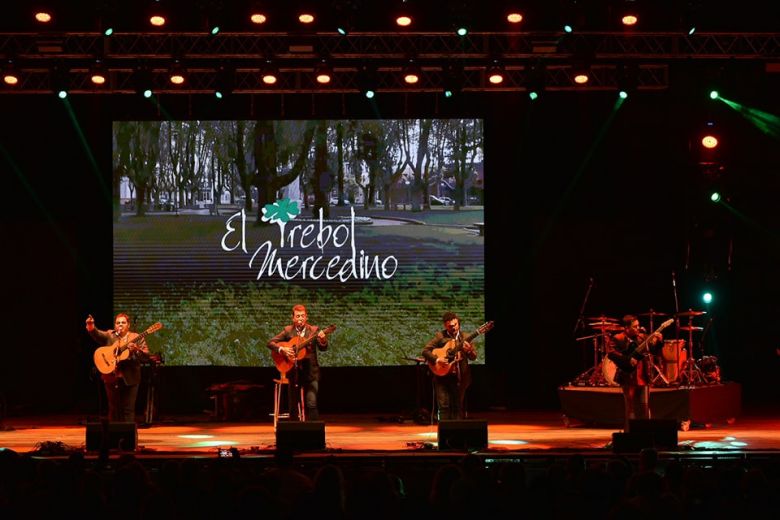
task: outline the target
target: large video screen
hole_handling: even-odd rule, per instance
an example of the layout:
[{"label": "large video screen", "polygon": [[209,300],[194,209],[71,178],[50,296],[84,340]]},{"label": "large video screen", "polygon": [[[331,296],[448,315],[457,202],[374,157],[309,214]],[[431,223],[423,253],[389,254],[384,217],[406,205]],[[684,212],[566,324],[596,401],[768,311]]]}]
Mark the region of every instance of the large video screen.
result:
[{"label": "large video screen", "polygon": [[[474,119],[411,119],[403,120],[217,121],[125,121],[113,123],[114,220],[113,233],[114,311],[129,313],[139,333],[160,321],[164,327],[147,338],[152,351],[161,353],[166,365],[274,366],[266,342],[291,322],[293,304],[304,304],[311,323],[323,327],[334,325],[328,350],[318,355],[322,366],[378,366],[411,364],[442,324],[441,317],[446,310],[459,314],[464,333],[475,331],[484,321],[484,182],[483,121]],[[477,339],[478,362],[484,362],[484,340]]]}]

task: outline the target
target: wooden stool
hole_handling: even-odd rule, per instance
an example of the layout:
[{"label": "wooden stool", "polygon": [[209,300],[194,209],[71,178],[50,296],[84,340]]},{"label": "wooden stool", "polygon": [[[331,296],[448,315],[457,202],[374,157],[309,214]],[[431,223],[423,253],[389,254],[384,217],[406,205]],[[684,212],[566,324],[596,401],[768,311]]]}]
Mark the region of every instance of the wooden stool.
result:
[{"label": "wooden stool", "polygon": [[[281,377],[273,380],[275,384],[274,391],[274,428],[275,432],[280,416],[285,415],[289,418],[289,414],[280,414],[280,410],[282,391],[285,385],[291,384],[289,379],[286,376],[286,372],[281,374]],[[298,401],[298,417],[300,421],[305,421],[305,408],[303,404],[304,392],[302,387],[300,390],[300,397]],[[292,404],[288,403],[288,408]]]}]

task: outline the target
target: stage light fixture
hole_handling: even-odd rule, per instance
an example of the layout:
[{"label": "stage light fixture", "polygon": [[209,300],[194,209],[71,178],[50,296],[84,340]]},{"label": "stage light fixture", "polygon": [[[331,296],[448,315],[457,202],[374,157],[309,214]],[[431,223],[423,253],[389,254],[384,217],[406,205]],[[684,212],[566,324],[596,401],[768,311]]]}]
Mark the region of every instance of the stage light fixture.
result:
[{"label": "stage light fixture", "polygon": [[572,66],[571,75],[574,82],[578,85],[584,85],[588,83],[590,78],[590,67],[586,65],[582,64],[576,64]]},{"label": "stage light fixture", "polygon": [[69,89],[69,70],[63,65],[57,65],[50,70],[50,79],[52,92],[56,94],[61,99],[67,98]]},{"label": "stage light fixture", "polygon": [[704,304],[708,304],[712,303],[713,299],[713,295],[710,291],[705,291],[702,295],[702,301]]},{"label": "stage light fixture", "polygon": [[377,81],[376,68],[371,65],[363,65],[359,68],[357,81],[362,95],[369,99],[373,99],[375,97],[377,90]]},{"label": "stage light fixture", "polygon": [[397,5],[394,10],[393,18],[397,27],[405,29],[411,27],[414,22],[415,17],[412,11],[412,6],[405,0],[396,0]]},{"label": "stage light fixture", "polygon": [[710,200],[713,202],[719,202],[721,199],[721,195],[719,192],[715,191],[716,192],[712,192],[710,196]]},{"label": "stage light fixture", "polygon": [[151,71],[144,65],[140,66],[134,71],[132,80],[133,82],[135,92],[147,98],[151,97],[153,93],[153,84]]},{"label": "stage light fixture", "polygon": [[536,101],[534,100],[538,99],[539,95],[536,91],[532,90],[533,91],[530,91],[528,95],[530,100],[532,101]]},{"label": "stage light fixture", "polygon": [[404,82],[410,85],[414,85],[418,83],[421,77],[421,69],[419,65],[411,58],[407,63],[403,70],[403,76]]},{"label": "stage light fixture", "polygon": [[257,26],[265,24],[269,18],[269,12],[267,3],[262,0],[255,0],[250,2],[248,9],[248,18],[253,26]]},{"label": "stage light fixture", "polygon": [[486,75],[488,82],[492,85],[498,85],[504,82],[504,70],[499,60],[495,59],[491,63],[486,70]]},{"label": "stage light fixture", "polygon": [[54,13],[52,9],[48,7],[39,6],[39,7],[33,9],[33,16],[36,21],[41,24],[49,24],[53,22],[54,17]]},{"label": "stage light fixture", "polygon": [[522,12],[517,5],[510,5],[505,8],[505,17],[506,21],[514,26],[518,25],[524,20],[524,16]]},{"label": "stage light fixture", "polygon": [[271,60],[266,60],[266,61],[261,71],[261,79],[263,83],[268,86],[273,86],[278,82],[279,76],[278,68],[275,66]]},{"label": "stage light fixture", "polygon": [[444,67],[442,71],[443,83],[443,93],[446,98],[451,98],[460,93],[463,85],[463,67],[459,64],[455,63],[453,64],[449,64]]},{"label": "stage light fixture", "polygon": [[147,13],[147,19],[152,26],[156,28],[162,28],[168,21],[168,13],[160,0],[151,0],[148,2]]},{"label": "stage light fixture", "polygon": [[635,92],[638,87],[639,68],[637,64],[633,63],[623,63],[618,65],[616,72],[617,76],[617,80],[618,92],[621,99],[625,99]]},{"label": "stage light fixture", "polygon": [[525,71],[525,84],[527,91],[528,89],[530,99],[533,100],[537,99],[541,93],[546,89],[546,65],[541,61],[535,61],[526,66]]},{"label": "stage light fixture", "polygon": [[221,99],[233,93],[235,85],[235,67],[229,64],[224,64],[219,67],[217,71],[215,97]]},{"label": "stage light fixture", "polygon": [[13,60],[8,60],[4,71],[3,80],[5,84],[12,87],[18,85],[19,81],[19,74],[14,64]]},{"label": "stage light fixture", "polygon": [[328,63],[326,59],[322,59],[315,68],[315,77],[317,82],[322,85],[326,85],[330,83],[332,79],[333,73],[333,69]]},{"label": "stage light fixture", "polygon": [[184,68],[178,60],[176,60],[170,69],[169,74],[169,80],[173,85],[180,86],[184,84],[186,80],[186,73]]},{"label": "stage light fixture", "polygon": [[709,94],[710,99],[716,100],[719,96],[719,92],[716,90],[712,90]]},{"label": "stage light fixture", "polygon": [[91,67],[90,70],[90,80],[94,86],[104,86],[107,82],[107,73],[106,68],[101,59],[97,59]]},{"label": "stage light fixture", "polygon": [[713,150],[718,147],[719,143],[718,139],[715,135],[711,134],[707,134],[701,139],[701,143],[703,147],[709,150]]},{"label": "stage light fixture", "polygon": [[296,16],[299,22],[300,23],[307,27],[311,27],[316,20],[316,14],[315,3],[308,1],[304,2],[299,2],[297,13]]}]

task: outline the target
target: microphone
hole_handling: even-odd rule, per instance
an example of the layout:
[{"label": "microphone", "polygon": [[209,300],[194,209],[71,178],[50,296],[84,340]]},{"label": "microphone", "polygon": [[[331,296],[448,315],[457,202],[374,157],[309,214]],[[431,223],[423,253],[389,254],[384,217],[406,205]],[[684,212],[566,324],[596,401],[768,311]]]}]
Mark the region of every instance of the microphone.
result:
[{"label": "microphone", "polygon": [[120,332],[116,330],[115,331],[114,329],[113,334],[118,337],[120,336]]},{"label": "microphone", "polygon": [[672,279],[673,287],[677,288],[676,287],[676,282],[675,271],[672,271]]},{"label": "microphone", "polygon": [[640,326],[639,328],[639,332],[646,334],[647,332],[648,331],[644,328],[646,327]]}]

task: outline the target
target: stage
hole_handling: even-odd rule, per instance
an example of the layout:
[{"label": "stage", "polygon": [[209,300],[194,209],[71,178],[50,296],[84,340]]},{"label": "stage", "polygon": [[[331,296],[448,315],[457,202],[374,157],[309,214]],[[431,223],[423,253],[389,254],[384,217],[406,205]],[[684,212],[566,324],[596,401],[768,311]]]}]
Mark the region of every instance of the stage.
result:
[{"label": "stage", "polygon": [[[650,389],[650,406],[654,419],[673,419],[686,427],[691,423],[706,424],[734,421],[741,413],[741,384],[731,382],[729,383],[683,387],[672,387],[666,388],[654,387]],[[579,420],[591,424],[618,426],[623,425],[624,403],[621,388],[616,386],[605,387],[574,386],[570,385],[558,388],[563,413],[567,418]]]},{"label": "stage", "polygon": [[[486,457],[500,458],[569,456],[574,452],[597,457],[611,455],[610,440],[615,428],[600,428],[578,422],[562,415],[560,411],[492,412],[476,414],[473,418],[488,421],[488,446],[477,453]],[[193,458],[216,457],[218,448],[235,448],[242,457],[272,458],[275,452],[275,434],[271,422],[239,423],[210,421],[199,417],[169,417],[156,424],[138,429],[138,446],[134,453],[139,458]],[[364,415],[329,415],[322,418],[325,423],[325,450],[314,450],[301,455],[316,457],[377,457],[451,456],[452,452],[437,449],[437,426],[397,421],[395,417]],[[674,456],[685,457],[716,453],[733,454],[780,452],[780,415],[755,412],[724,422],[679,431],[679,444]],[[74,416],[9,417],[5,424],[7,431],[0,432],[0,447],[39,456],[62,456],[75,451],[84,450],[86,427],[81,418]],[[41,452],[40,447],[56,449]],[[87,452],[88,457],[98,456],[93,452]]]}]

